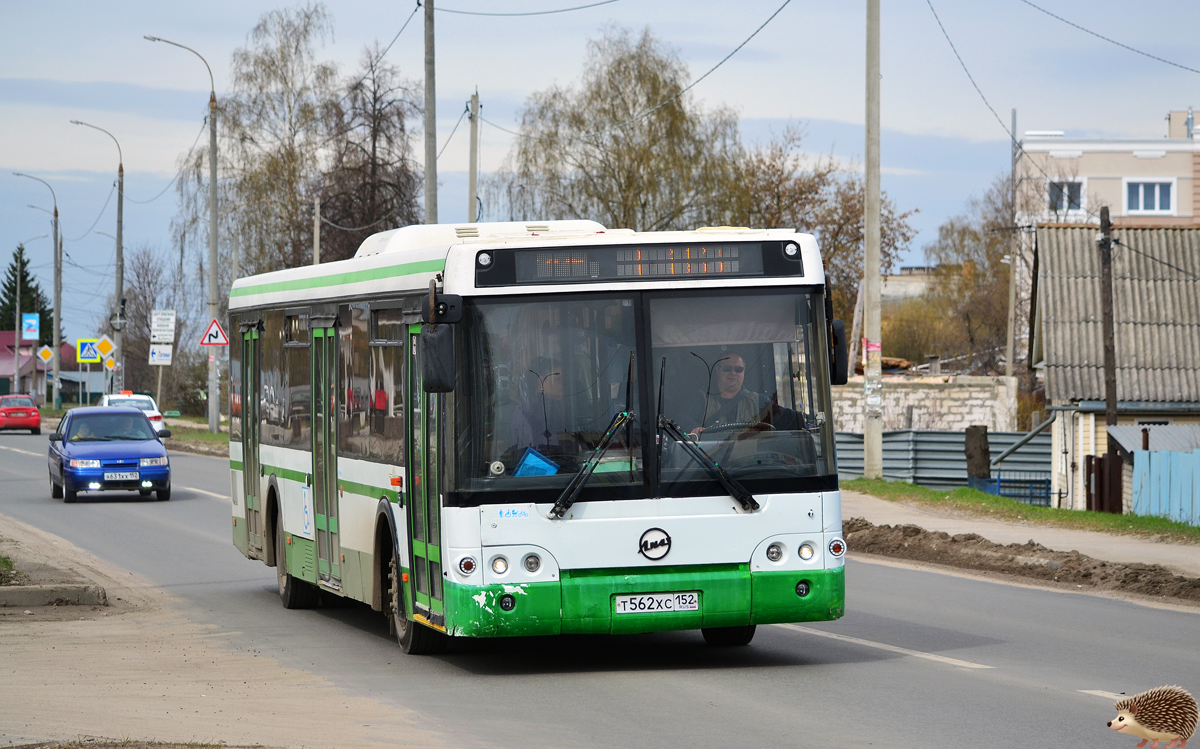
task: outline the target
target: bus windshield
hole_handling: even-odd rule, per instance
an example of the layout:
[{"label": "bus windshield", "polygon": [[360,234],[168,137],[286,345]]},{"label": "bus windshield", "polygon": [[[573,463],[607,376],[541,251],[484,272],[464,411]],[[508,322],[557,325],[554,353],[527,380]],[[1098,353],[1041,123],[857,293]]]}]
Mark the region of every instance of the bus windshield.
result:
[{"label": "bus windshield", "polygon": [[637,417],[614,436],[581,495],[582,500],[726,494],[706,467],[658,428],[660,412],[750,491],[805,491],[795,480],[835,474],[822,294],[800,289],[744,289],[699,293],[683,291],[481,299],[468,301],[460,331],[459,373],[455,395],[456,444],[453,480],[456,503],[503,501],[552,502],[596,449],[614,415],[629,407]]}]

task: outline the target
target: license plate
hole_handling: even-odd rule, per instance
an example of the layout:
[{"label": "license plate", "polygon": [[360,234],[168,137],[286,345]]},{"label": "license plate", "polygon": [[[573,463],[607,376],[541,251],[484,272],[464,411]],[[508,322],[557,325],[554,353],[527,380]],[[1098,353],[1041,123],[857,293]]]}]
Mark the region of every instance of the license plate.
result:
[{"label": "license plate", "polygon": [[616,596],[614,604],[615,614],[696,611],[699,607],[699,592],[694,590],[689,592],[678,592]]},{"label": "license plate", "polygon": [[103,478],[107,481],[117,481],[138,480],[139,476],[139,472],[106,472]]}]

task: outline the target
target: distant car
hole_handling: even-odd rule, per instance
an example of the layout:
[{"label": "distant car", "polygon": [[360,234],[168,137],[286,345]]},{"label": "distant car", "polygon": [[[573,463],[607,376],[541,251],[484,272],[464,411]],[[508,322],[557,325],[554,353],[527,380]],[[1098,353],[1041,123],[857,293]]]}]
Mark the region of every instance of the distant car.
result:
[{"label": "distant car", "polygon": [[40,413],[32,396],[15,394],[13,395],[0,396],[0,430],[27,429],[33,434],[40,434]]},{"label": "distant car", "polygon": [[160,437],[170,437],[169,429],[158,434],[144,412],[132,407],[83,407],[71,410],[63,419],[57,431],[50,435],[48,463],[52,497],[74,502],[81,491],[137,491],[144,497],[155,491],[159,501],[169,500],[171,495],[171,475],[169,459]]},{"label": "distant car", "polygon": [[104,407],[134,407],[144,412],[156,431],[160,433],[166,428],[163,420],[163,416],[153,398],[147,395],[133,394],[129,392],[124,392],[120,394],[107,394],[102,396],[97,406]]}]

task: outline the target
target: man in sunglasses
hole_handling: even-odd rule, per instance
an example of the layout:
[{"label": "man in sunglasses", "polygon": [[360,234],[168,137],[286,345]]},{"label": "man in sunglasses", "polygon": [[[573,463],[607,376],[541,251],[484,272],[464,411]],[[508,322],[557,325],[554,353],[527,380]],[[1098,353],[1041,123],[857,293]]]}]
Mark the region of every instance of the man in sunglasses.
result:
[{"label": "man in sunglasses", "polygon": [[706,403],[704,408],[703,423],[691,431],[698,436],[706,428],[736,423],[744,423],[758,421],[767,403],[766,399],[759,394],[744,388],[746,365],[743,356],[735,351],[728,351],[723,353],[714,366],[714,384],[717,392],[706,394]]},{"label": "man in sunglasses", "polygon": [[713,370],[716,394],[707,394],[701,426],[691,430],[691,434],[697,437],[707,429],[733,424],[749,425],[768,424],[777,429],[798,429],[805,422],[798,412],[782,407],[766,396],[744,388],[746,366],[744,357],[736,351],[725,351],[716,363]]}]

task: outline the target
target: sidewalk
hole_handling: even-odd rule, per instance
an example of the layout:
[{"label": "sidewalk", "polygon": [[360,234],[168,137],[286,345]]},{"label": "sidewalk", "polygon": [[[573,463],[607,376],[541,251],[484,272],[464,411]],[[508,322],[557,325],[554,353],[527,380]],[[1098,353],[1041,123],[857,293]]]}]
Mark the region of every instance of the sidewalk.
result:
[{"label": "sidewalk", "polygon": [[841,494],[843,519],[861,517],[876,525],[915,525],[931,531],[941,531],[952,535],[973,533],[998,544],[1025,543],[1031,540],[1055,551],[1076,551],[1099,560],[1120,563],[1159,564],[1180,575],[1200,578],[1200,546],[1156,542],[1138,537],[989,520],[941,515],[926,510],[852,491],[842,490]]}]

